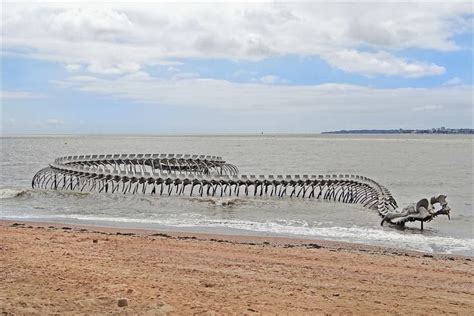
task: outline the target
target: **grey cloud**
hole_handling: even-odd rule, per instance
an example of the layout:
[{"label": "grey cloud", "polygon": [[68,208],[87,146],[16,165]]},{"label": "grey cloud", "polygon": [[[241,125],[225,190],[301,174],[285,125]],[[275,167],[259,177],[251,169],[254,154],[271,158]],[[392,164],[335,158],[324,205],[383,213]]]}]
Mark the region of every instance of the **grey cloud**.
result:
[{"label": "grey cloud", "polygon": [[[361,46],[373,48],[377,53],[406,48],[420,48],[440,50],[457,49],[452,37],[462,32],[471,32],[469,26],[471,7],[465,3],[372,3],[368,4],[328,3],[287,3],[197,4],[147,3],[140,6],[124,3],[101,3],[78,4],[72,3],[34,3],[27,5],[8,3],[3,6],[3,48],[6,53],[13,53],[32,58],[44,59],[67,64],[81,64],[92,72],[122,73],[138,71],[148,65],[179,58],[221,58],[251,60],[291,54],[306,56],[319,56],[344,70],[359,73],[411,76],[435,75],[442,72],[442,66],[419,61],[407,61],[392,55],[385,59],[378,71],[374,71],[372,63],[374,56],[358,51]],[[349,66],[340,59],[331,56],[346,51],[355,51],[360,61],[357,66]],[[119,65],[137,63],[138,67],[124,68]]]},{"label": "grey cloud", "polygon": [[98,8],[90,9],[87,8],[83,9],[74,9],[63,11],[57,14],[51,15],[48,20],[48,26],[51,31],[59,36],[64,36],[72,40],[103,40],[107,41],[120,40],[125,40],[129,32],[133,27],[132,23],[128,18],[126,14],[118,11],[106,8]]},{"label": "grey cloud", "polygon": [[79,80],[72,78],[64,82],[71,88],[109,97],[120,98],[142,103],[179,107],[219,109],[223,111],[239,111],[279,113],[356,113],[360,115],[366,113],[409,113],[417,109],[427,109],[431,106],[436,105],[441,109],[448,109],[453,112],[459,111],[468,113],[472,108],[471,92],[473,87],[467,86],[462,86],[435,88],[417,88],[379,89],[353,85],[339,84],[327,84],[308,86],[273,85],[253,83],[235,83],[222,80],[199,78],[172,80],[163,80],[152,78],[144,73],[139,76],[134,75],[113,79]]}]

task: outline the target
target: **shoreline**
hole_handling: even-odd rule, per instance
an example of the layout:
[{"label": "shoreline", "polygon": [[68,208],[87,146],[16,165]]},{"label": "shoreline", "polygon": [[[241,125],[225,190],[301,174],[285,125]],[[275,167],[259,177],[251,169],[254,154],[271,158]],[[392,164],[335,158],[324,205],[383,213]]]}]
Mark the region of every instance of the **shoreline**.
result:
[{"label": "shoreline", "polygon": [[[234,236],[170,232],[36,222],[0,221],[0,312],[7,314],[87,314],[108,313],[128,315],[201,314],[228,313],[252,315],[277,312],[316,314],[328,313],[345,314],[431,314],[452,313],[467,315],[474,309],[474,264],[471,257],[429,254],[379,247],[345,243],[271,237]],[[118,301],[127,301],[127,306],[120,307]]]},{"label": "shoreline", "polygon": [[248,234],[244,235],[184,231],[160,229],[134,228],[99,225],[75,224],[51,221],[7,220],[0,219],[0,226],[10,226],[14,225],[21,228],[41,228],[60,229],[68,231],[91,232],[106,235],[118,235],[143,237],[150,236],[160,236],[177,240],[192,239],[198,241],[222,242],[234,244],[261,245],[268,245],[276,247],[284,247],[288,248],[299,247],[322,248],[369,253],[384,255],[392,255],[414,257],[430,257],[442,259],[449,259],[474,260],[474,256],[454,254],[432,253],[393,247],[380,246],[361,243],[355,243],[314,238],[307,238],[294,236],[264,236]]}]

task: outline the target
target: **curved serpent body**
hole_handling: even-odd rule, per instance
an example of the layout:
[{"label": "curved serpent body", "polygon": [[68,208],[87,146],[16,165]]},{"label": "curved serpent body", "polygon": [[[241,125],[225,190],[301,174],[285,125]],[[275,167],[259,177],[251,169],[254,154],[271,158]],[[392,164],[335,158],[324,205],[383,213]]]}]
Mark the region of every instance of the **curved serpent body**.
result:
[{"label": "curved serpent body", "polygon": [[289,197],[321,199],[362,205],[367,208],[374,209],[388,222],[392,222],[397,205],[389,190],[373,180],[363,176],[343,174],[323,175],[258,175],[240,175],[237,166],[228,163],[217,156],[169,154],[109,154],[107,155],[88,155],[70,156],[58,158],[47,167],[37,172],[32,181],[32,187],[45,189],[91,191],[115,193],[132,193],[201,196],[264,196]]}]

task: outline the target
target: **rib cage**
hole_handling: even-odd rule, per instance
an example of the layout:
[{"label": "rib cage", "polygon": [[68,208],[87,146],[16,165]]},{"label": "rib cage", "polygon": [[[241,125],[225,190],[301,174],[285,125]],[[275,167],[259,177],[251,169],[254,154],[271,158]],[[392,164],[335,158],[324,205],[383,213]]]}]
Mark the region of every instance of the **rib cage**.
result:
[{"label": "rib cage", "polygon": [[343,174],[321,175],[258,175],[239,175],[237,167],[224,161],[219,156],[167,154],[109,154],[107,155],[86,155],[62,157],[57,159],[49,166],[37,172],[32,181],[32,187],[45,189],[91,191],[115,193],[132,193],[201,196],[266,196],[308,198],[321,199],[362,205],[371,209],[377,209],[382,217],[389,211],[397,208],[397,203],[387,189],[373,180],[363,176]]},{"label": "rib cage", "polygon": [[103,167],[105,171],[110,170],[126,171],[129,174],[135,175],[139,169],[139,171],[152,173],[158,171],[162,174],[176,174],[177,172],[188,174],[209,174],[213,171],[220,175],[237,175],[239,172],[237,167],[231,164],[226,163],[221,157],[200,155],[162,154],[110,154],[106,155],[88,155],[61,157],[55,160],[55,164],[66,165],[72,167],[85,166],[98,168]]}]

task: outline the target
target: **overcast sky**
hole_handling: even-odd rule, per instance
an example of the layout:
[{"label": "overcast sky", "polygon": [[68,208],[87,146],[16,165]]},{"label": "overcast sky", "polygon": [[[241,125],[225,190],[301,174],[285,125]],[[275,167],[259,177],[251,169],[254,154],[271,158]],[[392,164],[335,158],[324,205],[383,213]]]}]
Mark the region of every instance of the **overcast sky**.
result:
[{"label": "overcast sky", "polygon": [[473,15],[471,2],[369,2],[362,4],[341,3],[245,2],[240,4],[192,3],[102,2],[98,4],[58,2],[2,2],[2,130],[4,134],[83,133],[285,133],[310,133],[339,129],[371,129],[450,127],[472,127]]}]

